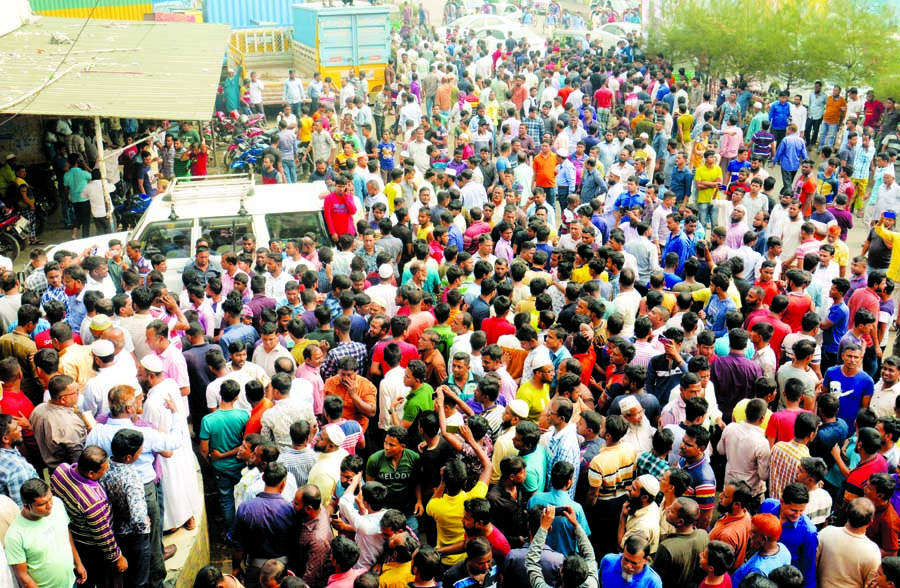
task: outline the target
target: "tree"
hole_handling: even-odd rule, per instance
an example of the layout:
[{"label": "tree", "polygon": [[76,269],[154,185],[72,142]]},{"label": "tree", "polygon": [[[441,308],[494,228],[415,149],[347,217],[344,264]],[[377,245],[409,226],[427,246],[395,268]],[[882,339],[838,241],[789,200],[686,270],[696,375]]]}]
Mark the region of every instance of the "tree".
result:
[{"label": "tree", "polygon": [[709,76],[740,76],[771,82],[777,79],[786,87],[825,78],[844,85],[865,84],[877,80],[879,84],[900,90],[900,74],[894,72],[896,63],[893,49],[897,42],[896,14],[886,5],[873,6],[860,0],[830,0],[826,3],[797,0],[781,0],[776,4],[751,0],[724,0],[714,3],[709,0],[681,0],[673,9],[674,15],[657,26],[658,33],[651,36],[650,44],[672,56],[674,60],[694,60],[705,65]]}]

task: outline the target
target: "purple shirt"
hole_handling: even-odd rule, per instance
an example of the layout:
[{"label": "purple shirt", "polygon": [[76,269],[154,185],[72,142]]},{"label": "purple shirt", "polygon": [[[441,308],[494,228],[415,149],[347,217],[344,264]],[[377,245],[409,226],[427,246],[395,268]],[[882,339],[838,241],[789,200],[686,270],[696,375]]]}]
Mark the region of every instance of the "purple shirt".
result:
[{"label": "purple shirt", "polygon": [[832,214],[841,230],[840,239],[844,241],[847,241],[849,229],[853,228],[853,216],[851,212],[847,210],[832,208],[826,209]]},{"label": "purple shirt", "polygon": [[269,559],[287,556],[296,542],[294,507],[278,494],[262,492],[255,497],[241,504],[237,510],[234,528],[231,533],[231,538],[245,548],[251,558]]},{"label": "purple shirt", "polygon": [[62,500],[70,520],[69,526],[73,539],[78,543],[99,548],[110,562],[118,559],[121,555],[113,534],[112,515],[106,493],[98,482],[87,479],[78,473],[74,464],[61,464],[54,472],[50,480],[53,494]]},{"label": "purple shirt", "polygon": [[710,378],[715,390],[719,408],[723,415],[723,419],[726,423],[730,422],[734,408],[739,401],[752,396],[752,388],[755,380],[763,375],[760,367],[745,357],[743,350],[736,352],[731,352],[726,356],[718,358],[712,364]]},{"label": "purple shirt", "polygon": [[511,265],[514,257],[510,241],[500,238],[495,246],[494,253],[497,258],[506,261],[508,266]]}]

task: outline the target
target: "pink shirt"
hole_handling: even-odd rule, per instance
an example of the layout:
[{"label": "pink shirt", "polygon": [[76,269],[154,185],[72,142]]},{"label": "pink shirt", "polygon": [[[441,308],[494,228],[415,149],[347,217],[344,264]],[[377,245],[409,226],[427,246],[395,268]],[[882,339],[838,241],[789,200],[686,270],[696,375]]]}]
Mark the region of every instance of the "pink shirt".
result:
[{"label": "pink shirt", "polygon": [[328,588],[353,588],[355,579],[367,571],[364,569],[352,569],[346,572],[329,576],[327,583]]},{"label": "pink shirt", "polygon": [[743,136],[739,128],[735,126],[728,126],[723,129],[723,132],[720,138],[720,146],[719,153],[721,157],[725,157],[732,158],[737,156],[738,150],[742,144]]},{"label": "pink shirt", "polygon": [[319,368],[312,367],[307,362],[303,362],[298,368],[295,374],[295,377],[304,379],[312,384],[313,390],[313,412],[317,415],[321,414],[323,410],[324,394],[324,382],[321,377]]},{"label": "pink shirt", "polygon": [[[234,277],[227,272],[223,272],[221,276],[222,286],[222,290],[221,295],[223,299],[234,289]],[[235,272],[235,276],[238,274],[243,274],[248,275],[243,271],[239,269]]]}]

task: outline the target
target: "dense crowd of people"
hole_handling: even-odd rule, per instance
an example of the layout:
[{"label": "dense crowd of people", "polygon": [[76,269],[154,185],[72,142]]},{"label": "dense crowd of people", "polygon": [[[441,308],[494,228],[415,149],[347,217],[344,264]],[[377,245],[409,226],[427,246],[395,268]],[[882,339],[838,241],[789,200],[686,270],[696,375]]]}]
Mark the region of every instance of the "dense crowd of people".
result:
[{"label": "dense crowd of people", "polygon": [[[625,42],[609,55],[589,46],[538,53],[512,39],[494,48],[460,38],[417,40],[411,11],[384,89],[369,108],[363,79],[348,76],[336,104],[329,80],[296,83],[278,122],[283,141],[266,153],[263,183],[321,179],[326,234],[266,243],[244,234],[233,250],[212,257],[208,235],[196,241],[178,293],[167,290],[165,256],[144,257],[142,242],[110,240],[107,253],[33,250],[22,282],[9,266],[0,277],[0,511],[3,540],[0,586],[162,586],[173,550],[164,533],[197,527],[202,507],[195,452],[213,481],[224,532],[209,539],[231,546],[232,566],[201,569],[194,587],[371,588],[627,587],[900,588],[898,463],[900,459],[900,357],[887,348],[896,320],[900,255],[894,162],[900,149],[896,104],[817,84],[809,96],[783,94],[771,105],[740,82],[720,81],[717,94],[658,57],[640,63]],[[865,245],[852,253],[846,241],[864,223]]]}]

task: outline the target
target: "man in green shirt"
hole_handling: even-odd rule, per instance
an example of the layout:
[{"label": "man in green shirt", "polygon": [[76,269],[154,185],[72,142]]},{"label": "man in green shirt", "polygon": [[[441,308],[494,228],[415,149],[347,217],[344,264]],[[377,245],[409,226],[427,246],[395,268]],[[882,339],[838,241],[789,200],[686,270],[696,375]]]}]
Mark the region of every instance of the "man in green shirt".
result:
[{"label": "man in green shirt", "polygon": [[373,454],[368,460],[366,466],[366,481],[379,481],[387,488],[388,493],[384,508],[400,510],[407,518],[407,525],[415,532],[418,527],[417,516],[423,515],[424,511],[421,495],[421,471],[419,455],[415,452],[406,448],[408,435],[406,429],[401,426],[390,426],[385,433],[384,449]]},{"label": "man in green shirt", "polygon": [[173,169],[176,178],[182,178],[190,176],[190,159],[188,151],[185,147],[183,139],[179,137],[174,140],[175,156]]},{"label": "man in green shirt", "polygon": [[[407,444],[417,448],[420,440],[419,429],[417,420],[420,413],[429,410],[434,410],[434,391],[431,385],[425,383],[427,376],[427,366],[422,360],[411,360],[406,368],[404,374],[403,384],[410,389],[405,398],[399,395],[395,400],[394,404],[388,411],[392,424],[401,426],[408,431]],[[402,411],[398,408],[403,405]]]},{"label": "man in green shirt", "polygon": [[548,459],[546,448],[540,442],[540,430],[536,424],[530,421],[524,421],[517,425],[513,444],[519,455],[526,464],[526,479],[523,485],[526,501],[538,491],[542,491],[546,484],[546,463]]},{"label": "man in green shirt", "polygon": [[65,173],[63,181],[64,185],[69,189],[69,198],[72,203],[88,202],[88,198],[82,195],[84,189],[91,180],[91,173],[79,166],[80,158],[76,155],[69,155],[70,169]]},{"label": "man in green shirt", "polygon": [[243,464],[237,458],[237,453],[243,442],[243,434],[250,415],[247,411],[235,408],[234,404],[240,393],[241,385],[235,380],[225,380],[220,387],[221,402],[217,410],[203,417],[199,434],[201,455],[212,464],[217,487],[219,491],[219,499],[227,530],[232,528],[235,517],[234,487],[240,481]]}]

